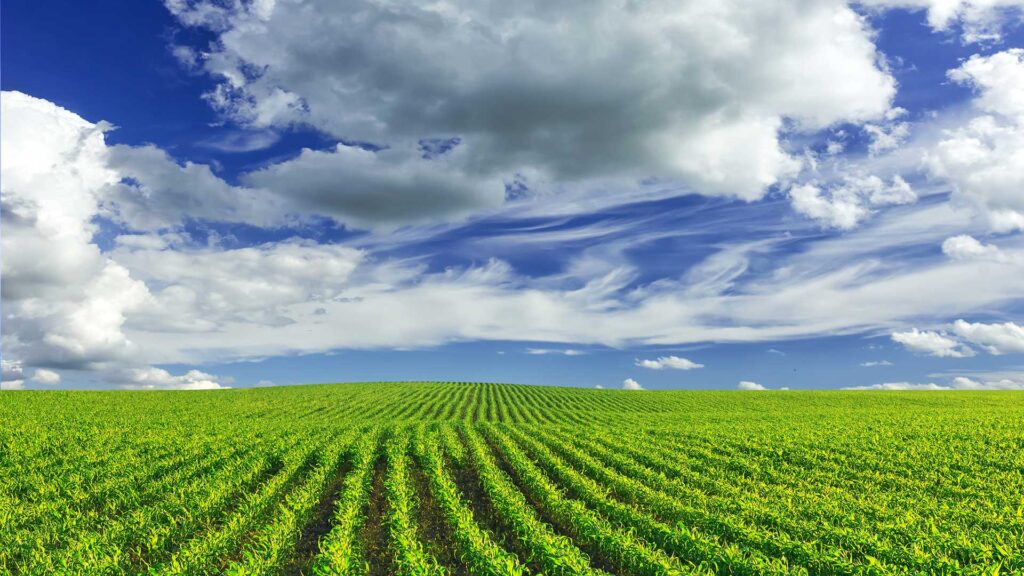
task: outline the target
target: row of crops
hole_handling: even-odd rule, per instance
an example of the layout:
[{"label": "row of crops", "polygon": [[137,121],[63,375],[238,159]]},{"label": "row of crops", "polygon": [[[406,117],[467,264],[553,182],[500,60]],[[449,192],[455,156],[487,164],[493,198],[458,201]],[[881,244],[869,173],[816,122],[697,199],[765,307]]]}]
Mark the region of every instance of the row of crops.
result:
[{"label": "row of crops", "polygon": [[0,574],[454,574],[775,574],[1024,574],[1024,393],[632,392],[464,383],[388,383],[201,392],[26,392],[0,395]]}]

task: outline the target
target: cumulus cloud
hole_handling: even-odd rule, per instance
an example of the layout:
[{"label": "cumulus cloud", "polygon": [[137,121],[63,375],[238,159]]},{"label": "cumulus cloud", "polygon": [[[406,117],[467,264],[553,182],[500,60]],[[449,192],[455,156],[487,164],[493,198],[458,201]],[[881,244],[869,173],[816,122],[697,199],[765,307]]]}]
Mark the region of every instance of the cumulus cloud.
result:
[{"label": "cumulus cloud", "polygon": [[910,350],[938,357],[964,358],[974,356],[974,350],[963,344],[954,337],[936,331],[920,331],[915,327],[911,331],[903,332],[895,332],[891,334],[892,340],[903,345]]},{"label": "cumulus cloud", "polygon": [[789,191],[791,205],[795,211],[817,221],[824,227],[846,230],[853,229],[870,215],[873,207],[904,204],[916,202],[917,195],[906,181],[897,174],[887,185],[880,177],[872,175],[864,177],[849,174],[842,183],[824,189],[818,185],[813,183],[794,185]]},{"label": "cumulus cloud", "polygon": [[858,196],[850,194],[843,189],[839,189],[828,196],[824,195],[822,189],[813,184],[801,184],[790,189],[789,194],[792,206],[795,211],[819,222],[824,226],[842,229],[852,229],[862,220],[866,217],[869,212]]},{"label": "cumulus cloud", "polygon": [[1012,322],[991,324],[977,323],[970,323],[963,320],[957,320],[953,326],[953,331],[962,338],[981,347],[991,354],[996,355],[1011,353],[1024,353],[1024,328]]},{"label": "cumulus cloud", "polygon": [[768,390],[768,388],[762,385],[752,381],[740,381],[737,385],[737,390],[752,391],[761,391]]},{"label": "cumulus cloud", "polygon": [[628,390],[643,390],[643,388],[636,380],[631,378],[626,378],[622,384],[622,388]]},{"label": "cumulus cloud", "polygon": [[915,328],[908,332],[894,332],[891,338],[911,350],[939,357],[954,357],[958,358],[974,356],[975,352],[968,344],[973,344],[994,355],[1013,353],[1024,353],[1024,328],[1012,322],[987,324],[983,323],[971,323],[961,319],[952,324],[952,335],[944,332],[920,331]]},{"label": "cumulus cloud", "polygon": [[860,0],[859,4],[876,7],[890,7],[926,10],[928,23],[934,31],[945,32],[957,24],[961,29],[961,37],[965,43],[1000,40],[1003,30],[1007,26],[1024,21],[1024,3],[1020,0]]},{"label": "cumulus cloud", "polygon": [[[59,376],[53,368],[96,370],[109,374],[137,370],[171,383],[175,377],[162,370],[157,373],[139,366],[139,348],[125,333],[127,317],[153,309],[159,303],[144,282],[133,276],[130,270],[102,252],[92,240],[97,231],[96,217],[102,213],[108,191],[121,181],[118,172],[111,167],[110,153],[103,136],[106,125],[94,124],[51,103],[16,92],[3,92],[1,99],[3,119],[0,178],[3,221],[3,254],[2,287],[4,314],[3,353],[21,365],[35,367],[34,379],[43,383],[57,383]],[[201,380],[190,378],[177,383],[201,384]]]},{"label": "cumulus cloud", "polygon": [[873,123],[865,124],[863,128],[870,140],[868,147],[869,155],[876,156],[897,149],[906,141],[910,133],[910,123],[905,121],[898,121],[899,116],[907,112],[901,108],[896,108],[888,116],[889,122],[875,124]]},{"label": "cumulus cloud", "polygon": [[126,268],[104,257],[91,239],[97,230],[92,218],[98,213],[101,189],[117,182],[117,175],[107,167],[103,128],[51,103],[14,92],[3,92],[2,101],[4,122],[2,135],[4,153],[0,159],[2,173],[3,235],[3,298],[5,317],[3,328],[4,352],[32,365],[84,368],[129,357],[135,349],[121,330],[127,314],[143,305],[150,296],[144,284],[132,278]]},{"label": "cumulus cloud", "polygon": [[927,154],[926,160],[933,175],[948,181],[959,198],[975,206],[986,216],[993,230],[1003,232],[1024,229],[1024,196],[1020,192],[1024,187],[1024,141],[1024,49],[1017,48],[986,56],[974,55],[948,74],[953,81],[972,87],[978,95],[973,104],[984,113],[974,117],[961,127],[944,131],[942,140]]},{"label": "cumulus cloud", "polygon": [[198,370],[191,370],[181,376],[174,376],[167,371],[156,367],[125,370],[119,374],[111,376],[110,380],[124,389],[141,390],[204,390],[225,388],[218,377]]},{"label": "cumulus cloud", "polygon": [[[438,9],[411,2],[384,5],[367,2],[231,3],[167,0],[167,7],[187,26],[205,26],[219,37],[197,60],[219,83],[206,99],[225,116],[255,128],[309,123],[339,138],[405,148],[424,138],[461,138],[455,165],[402,163],[399,172],[416,171],[437,195],[459,205],[502,193],[495,180],[517,173],[556,184],[612,177],[645,178],[652,175],[683,182],[699,192],[753,199],[797,169],[799,162],[786,151],[780,137],[785,119],[796,129],[812,131],[841,122],[861,122],[884,118],[895,90],[894,80],[880,66],[869,26],[852,8],[838,1],[735,5],[658,1],[624,8],[616,1],[533,5],[527,9],[459,0]],[[354,159],[331,157],[329,173],[353,170],[358,181],[377,185]],[[375,215],[385,209],[355,193],[338,192],[342,200]],[[465,196],[461,173],[481,184],[480,195]],[[302,181],[302,172],[288,175]]]},{"label": "cumulus cloud", "polygon": [[945,240],[942,245],[942,252],[954,260],[985,260],[995,262],[1008,262],[1012,259],[997,246],[983,243],[969,235],[958,235]]},{"label": "cumulus cloud", "polygon": [[58,372],[51,370],[39,368],[35,370],[32,379],[35,382],[46,385],[54,385],[60,383],[61,377]]},{"label": "cumulus cloud", "polygon": [[692,361],[688,359],[676,356],[668,356],[666,357],[660,357],[655,360],[645,359],[636,359],[635,365],[639,367],[657,370],[665,369],[690,370],[704,367],[704,365]]}]

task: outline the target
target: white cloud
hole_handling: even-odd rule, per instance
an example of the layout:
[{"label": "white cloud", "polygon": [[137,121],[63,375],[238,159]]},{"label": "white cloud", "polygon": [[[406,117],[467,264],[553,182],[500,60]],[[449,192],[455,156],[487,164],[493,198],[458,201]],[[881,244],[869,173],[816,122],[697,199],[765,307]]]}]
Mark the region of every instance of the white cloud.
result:
[{"label": "white cloud", "polygon": [[845,387],[844,390],[947,390],[951,388],[931,383],[926,383],[922,384],[907,382],[890,382],[863,386]]},{"label": "white cloud", "polygon": [[273,382],[273,381],[265,379],[258,381],[255,385],[255,387],[273,387],[277,385]]},{"label": "white cloud", "polygon": [[[173,363],[349,348],[434,346],[453,341],[506,340],[614,346],[665,345],[712,341],[765,341],[817,335],[861,333],[868,327],[889,328],[894,324],[927,319],[939,323],[974,310],[994,309],[1017,300],[1024,287],[1024,277],[1018,268],[982,261],[879,260],[873,257],[874,250],[933,244],[948,234],[925,218],[920,236],[904,219],[880,222],[775,261],[778,273],[737,279],[727,288],[690,294],[682,284],[666,279],[639,288],[579,289],[589,283],[577,277],[533,279],[519,275],[507,264],[497,260],[481,266],[426,273],[417,263],[383,262],[362,258],[338,295],[321,302],[281,304],[281,316],[294,319],[315,318],[316,322],[254,322],[251,314],[219,321],[217,329],[188,332],[145,331],[142,324],[129,332],[153,363]],[[312,315],[318,307],[327,310],[323,316]],[[889,227],[902,230],[902,235],[890,234]],[[969,292],[961,289],[966,282],[975,287]]]},{"label": "white cloud", "polygon": [[35,370],[32,379],[35,382],[46,385],[54,385],[60,383],[61,377],[58,372],[51,370],[39,368]]},{"label": "white cloud", "polygon": [[576,356],[586,355],[586,352],[575,349],[561,349],[539,348],[527,348],[525,353],[532,355],[553,355]]},{"label": "white cloud", "polygon": [[967,390],[1024,390],[1024,379],[1014,379],[1004,378],[996,380],[985,380],[981,381],[962,376],[953,379],[952,386],[954,389]]},{"label": "white cloud", "polygon": [[[653,175],[682,182],[703,193],[755,199],[799,167],[779,140],[785,118],[799,130],[814,130],[841,122],[861,122],[885,118],[896,84],[880,66],[868,23],[845,3],[836,1],[733,5],[660,1],[630,6],[609,0],[586,4],[540,4],[523,7],[458,0],[434,7],[405,1],[391,4],[318,2],[253,4],[217,4],[167,0],[168,8],[186,25],[206,26],[220,36],[198,60],[219,83],[207,100],[228,117],[255,127],[308,123],[340,138],[386,144],[401,151],[424,137],[461,137],[458,166],[423,165],[420,178],[437,185],[434,193],[464,202],[460,172],[490,188],[477,191],[485,199],[501,193],[491,182],[518,173],[555,185],[612,177],[641,178]],[[302,171],[288,175],[302,182]],[[353,168],[345,164],[331,174]]]},{"label": "white cloud", "polygon": [[920,331],[915,328],[908,332],[894,332],[891,338],[911,350],[926,353],[933,356],[958,358],[974,356],[975,352],[967,343],[976,345],[993,355],[1012,353],[1024,353],[1024,328],[1012,322],[988,324],[982,323],[971,323],[961,319],[953,323],[952,328],[954,335],[930,331]]},{"label": "white cloud", "polygon": [[860,367],[872,367],[887,366],[891,366],[894,364],[887,360],[882,360],[880,361],[867,361],[860,363]]},{"label": "white cloud", "polygon": [[885,383],[863,386],[848,387],[843,390],[914,390],[927,391],[950,390],[1024,390],[1024,380],[1005,379],[981,381],[962,376],[953,378],[949,385],[941,385],[933,383],[922,383],[900,382]]},{"label": "white cloud", "polygon": [[970,235],[958,235],[945,240],[942,245],[943,253],[956,260],[986,260],[996,262],[1009,262],[1011,258],[997,246],[989,244],[984,244]]},{"label": "white cloud", "polygon": [[166,250],[156,247],[119,245],[111,254],[120,263],[131,269],[134,275],[154,287],[151,297],[153,304],[136,312],[130,325],[148,330],[164,330],[184,332],[212,331],[230,322],[244,322],[274,326],[296,322],[288,314],[287,307],[298,304],[311,305],[342,297],[350,277],[365,256],[361,251],[347,247],[296,239],[235,249],[222,249],[212,247]]},{"label": "white cloud", "polygon": [[162,150],[152,145],[137,147],[117,145],[106,149],[105,166],[118,175],[118,180],[100,191],[102,213],[136,230],[157,230],[179,224],[185,217],[189,218],[248,223],[259,226],[266,226],[284,221],[284,214],[292,208],[283,198],[264,190],[232,186],[214,174],[209,166],[190,162],[179,163]]},{"label": "white cloud", "polygon": [[150,367],[146,368],[126,370],[116,375],[110,377],[111,382],[117,384],[126,389],[141,390],[203,390],[225,388],[218,377],[198,370],[191,370],[183,375],[175,376],[160,368]]},{"label": "white cloud", "polygon": [[768,390],[768,388],[762,385],[752,381],[740,381],[737,386],[737,390],[752,391],[761,391]]},{"label": "white cloud", "polygon": [[626,378],[622,384],[622,388],[628,390],[643,390],[643,387],[635,380],[631,378]]},{"label": "white cloud", "polygon": [[959,67],[948,72],[949,79],[974,88],[979,93],[974,102],[975,107],[985,112],[996,114],[1020,121],[1024,116],[1024,48],[1013,48],[986,56],[975,54],[968,59]]},{"label": "white cloud", "polygon": [[659,370],[667,368],[681,370],[690,370],[704,367],[704,365],[692,361],[688,359],[675,356],[670,356],[666,357],[660,357],[655,360],[643,359],[645,360],[636,359],[635,364],[636,366],[650,369]]},{"label": "white cloud", "polygon": [[918,197],[907,182],[897,174],[888,185],[875,175],[865,176],[847,175],[842,183],[824,190],[816,184],[802,184],[793,186],[789,191],[790,200],[794,210],[822,224],[822,226],[846,230],[853,229],[870,215],[873,207],[915,203]]},{"label": "white cloud", "polygon": [[869,214],[869,210],[861,202],[860,198],[841,188],[836,190],[829,196],[825,196],[818,186],[811,184],[795,185],[789,192],[791,202],[794,210],[829,227],[841,229],[852,229]]},{"label": "white cloud", "polygon": [[869,153],[874,156],[897,149],[907,140],[910,132],[910,124],[907,122],[896,122],[887,124],[865,124],[864,129],[871,140],[868,147]]},{"label": "white cloud", "polygon": [[2,99],[4,121],[2,135],[4,153],[0,159],[2,174],[3,232],[3,254],[4,352],[31,365],[83,367],[130,357],[135,348],[121,330],[127,314],[143,305],[150,296],[144,284],[132,278],[125,268],[103,256],[92,241],[101,190],[117,181],[116,174],[107,168],[102,126],[93,124],[51,103],[14,92],[3,92]]},{"label": "white cloud", "polygon": [[1011,322],[999,324],[970,323],[963,320],[957,320],[953,326],[954,332],[962,338],[983,348],[991,354],[997,355],[1011,353],[1024,353],[1024,327]]},{"label": "white cloud", "polygon": [[950,30],[955,24],[960,26],[962,39],[966,43],[1000,40],[1004,27],[1011,26],[1024,20],[1024,3],[1020,0],[860,0],[859,4],[878,7],[892,7],[927,10],[927,20],[933,30],[941,32]]},{"label": "white cloud", "polygon": [[[55,368],[98,370],[108,375],[132,370],[145,371],[157,370],[139,367],[139,348],[124,332],[128,317],[151,308],[157,303],[147,286],[124,266],[102,253],[92,239],[97,231],[95,217],[101,214],[107,192],[119,182],[119,174],[110,167],[110,150],[105,146],[103,132],[110,126],[92,123],[51,103],[16,92],[2,92],[3,121],[0,163],[0,201],[3,205],[3,354],[23,365],[37,368],[34,373],[40,381],[55,381]],[[184,378],[160,371],[161,378]]]},{"label": "white cloud", "polygon": [[973,104],[985,114],[975,117],[962,127],[944,131],[942,140],[927,153],[926,160],[933,175],[949,181],[959,198],[975,206],[986,216],[993,230],[1002,232],[1024,229],[1024,196],[1020,192],[1024,187],[1024,140],[1024,49],[1013,49],[986,56],[973,56],[948,74],[952,80],[973,87],[978,95]]},{"label": "white cloud", "polygon": [[964,345],[955,338],[942,333],[931,331],[920,331],[915,327],[911,331],[903,332],[893,332],[891,336],[892,340],[903,345],[910,350],[927,354],[932,356],[941,357],[961,358],[974,356],[975,352],[970,348]]},{"label": "white cloud", "polygon": [[201,146],[228,153],[247,152],[264,149],[274,145],[279,139],[278,133],[268,130],[247,131],[243,130],[233,130],[220,133],[215,137],[209,138],[199,142]]},{"label": "white cloud", "polygon": [[[399,261],[363,248],[291,240],[228,250],[215,241],[199,248],[183,233],[121,234],[110,251],[101,252],[94,242],[95,219],[121,174],[111,170],[101,128],[47,102],[5,92],[3,137],[4,269],[4,357],[24,361],[26,368],[84,368],[109,372],[151,364],[185,363],[342,348],[417,347],[480,339],[550,342],[554,345],[668,345],[712,341],[760,341],[828,334],[846,334],[913,321],[944,321],[979,310],[999,310],[1024,294],[1024,277],[1019,266],[980,260],[884,258],[885,251],[935,245],[964,226],[960,211],[948,205],[908,207],[900,214],[885,213],[840,238],[817,241],[799,251],[783,250],[793,239],[779,235],[758,243],[724,241],[703,261],[684,274],[637,286],[638,275],[627,257],[589,258],[603,265],[567,263],[565,272],[542,278],[523,276],[502,260],[432,271],[421,259]],[[691,232],[672,230],[641,238],[678,238]],[[767,259],[774,266],[770,273],[754,273]],[[159,201],[139,209],[163,210]],[[1005,253],[1012,253],[1012,240],[1005,240]]]},{"label": "white cloud", "polygon": [[604,386],[600,384],[595,384],[594,388],[597,389],[604,389]]}]

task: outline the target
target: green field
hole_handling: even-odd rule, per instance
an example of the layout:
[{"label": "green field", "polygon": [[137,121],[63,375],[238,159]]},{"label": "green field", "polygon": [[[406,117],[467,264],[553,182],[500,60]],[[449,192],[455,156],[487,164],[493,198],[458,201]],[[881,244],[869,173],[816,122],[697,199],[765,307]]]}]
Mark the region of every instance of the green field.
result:
[{"label": "green field", "polygon": [[24,392],[0,394],[0,572],[24,574],[1023,574],[1024,562],[1024,394],[1009,392],[668,392],[598,390],[464,383],[388,383],[331,385],[197,392]]}]

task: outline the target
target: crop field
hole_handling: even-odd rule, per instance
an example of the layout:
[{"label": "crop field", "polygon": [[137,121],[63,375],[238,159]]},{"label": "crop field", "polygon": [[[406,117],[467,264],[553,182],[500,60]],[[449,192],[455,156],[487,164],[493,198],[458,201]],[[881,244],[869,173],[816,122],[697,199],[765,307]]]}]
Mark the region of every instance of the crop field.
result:
[{"label": "crop field", "polygon": [[668,392],[596,390],[468,383],[374,383],[195,392],[25,392],[0,394],[0,574],[344,574],[361,575],[502,574],[830,574],[1024,574],[1024,394],[1009,392]]}]

